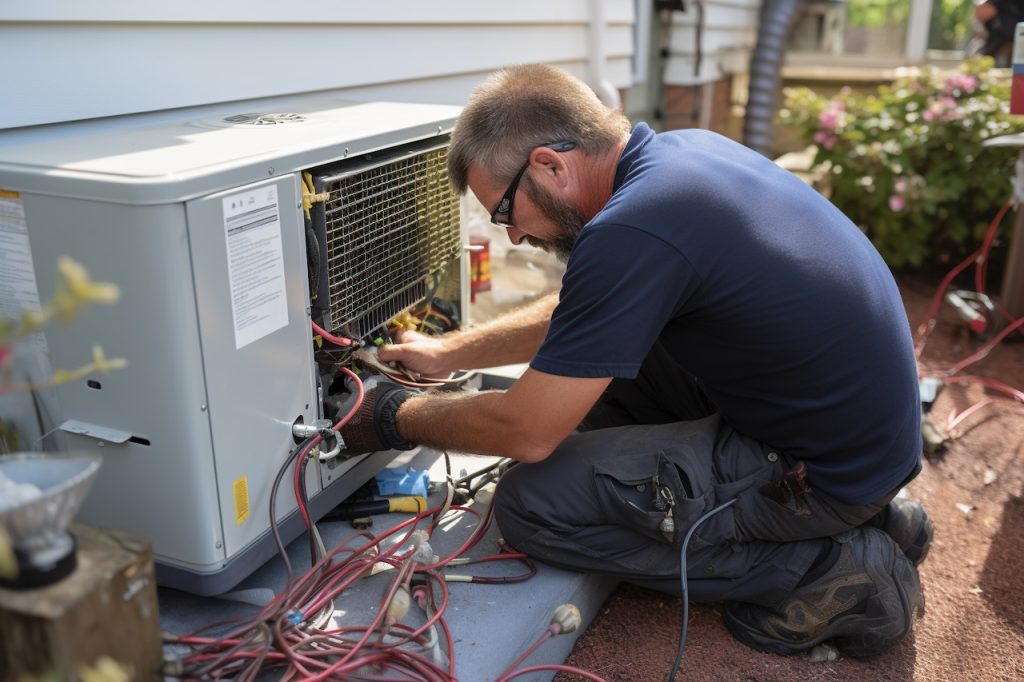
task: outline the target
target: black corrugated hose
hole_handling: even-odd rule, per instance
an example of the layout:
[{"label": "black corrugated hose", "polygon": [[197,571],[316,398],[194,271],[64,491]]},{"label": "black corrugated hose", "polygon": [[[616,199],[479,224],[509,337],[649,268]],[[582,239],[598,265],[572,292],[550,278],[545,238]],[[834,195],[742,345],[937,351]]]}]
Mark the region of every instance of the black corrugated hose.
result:
[{"label": "black corrugated hose", "polygon": [[743,132],[744,144],[766,156],[770,154],[774,138],[774,122],[782,80],[782,66],[787,38],[801,0],[765,0],[762,9],[758,36],[752,56],[749,72],[750,80]]}]

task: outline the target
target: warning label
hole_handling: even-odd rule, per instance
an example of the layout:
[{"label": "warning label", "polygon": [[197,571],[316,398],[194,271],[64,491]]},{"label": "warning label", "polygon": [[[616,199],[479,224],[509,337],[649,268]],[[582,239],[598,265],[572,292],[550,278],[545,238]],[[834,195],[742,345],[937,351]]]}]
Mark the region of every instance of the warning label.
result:
[{"label": "warning label", "polygon": [[228,267],[236,349],[241,348],[287,325],[288,319],[279,205],[276,186],[272,186],[223,198],[224,225],[227,247]]}]

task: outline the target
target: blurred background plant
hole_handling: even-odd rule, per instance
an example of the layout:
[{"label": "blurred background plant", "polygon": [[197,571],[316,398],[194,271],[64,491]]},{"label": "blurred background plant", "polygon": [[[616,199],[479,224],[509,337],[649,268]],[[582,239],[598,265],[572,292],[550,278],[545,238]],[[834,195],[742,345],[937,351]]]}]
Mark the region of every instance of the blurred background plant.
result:
[{"label": "blurred background plant", "polygon": [[952,50],[963,49],[967,44],[974,30],[973,19],[974,2],[966,2],[962,0],[935,0],[930,20],[929,43],[929,48],[940,50]]},{"label": "blurred background plant", "polygon": [[44,382],[20,383],[11,380],[13,369],[13,345],[39,331],[55,318],[63,325],[68,325],[81,310],[93,303],[111,304],[119,298],[119,290],[116,285],[92,281],[85,268],[69,257],[63,256],[57,262],[58,277],[52,300],[44,303],[39,311],[23,310],[20,318],[0,318],[0,394],[18,391],[36,390],[69,382],[92,373],[103,373],[126,366],[125,359],[106,359],[100,346],[92,346],[92,361],[74,370],[56,369],[52,378]]},{"label": "blurred background plant", "polygon": [[[909,69],[892,83],[867,94],[844,89],[834,96],[822,96],[807,88],[787,88],[780,122],[795,127],[806,141],[816,145],[815,165],[825,164],[825,191],[834,204],[862,228],[891,267],[900,270],[942,270],[974,249],[1004,202],[1010,197],[1016,151],[981,146],[988,138],[1024,131],[1024,118],[1009,115],[1009,81],[1004,72],[993,70],[991,57],[966,60],[956,72],[942,72],[934,68]],[[993,252],[990,270],[996,276],[1006,253],[997,247]]]}]

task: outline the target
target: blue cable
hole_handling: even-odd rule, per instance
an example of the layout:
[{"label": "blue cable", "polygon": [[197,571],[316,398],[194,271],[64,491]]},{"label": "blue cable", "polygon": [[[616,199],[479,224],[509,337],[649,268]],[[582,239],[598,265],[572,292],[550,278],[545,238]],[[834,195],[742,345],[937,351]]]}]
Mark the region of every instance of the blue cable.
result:
[{"label": "blue cable", "polygon": [[684,538],[680,552],[680,573],[682,596],[682,620],[677,655],[668,675],[667,682],[673,682],[680,666],[684,654],[688,623],[688,594],[686,560],[686,551],[692,535],[701,524],[715,514],[734,504],[738,500],[734,498],[709,511],[701,516],[691,525]]}]

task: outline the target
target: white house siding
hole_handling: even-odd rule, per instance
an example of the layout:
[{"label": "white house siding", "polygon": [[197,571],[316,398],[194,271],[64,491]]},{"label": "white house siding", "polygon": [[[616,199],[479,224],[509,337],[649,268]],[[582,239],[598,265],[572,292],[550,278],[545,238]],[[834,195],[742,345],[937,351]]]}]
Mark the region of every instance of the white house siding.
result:
[{"label": "white house siding", "polygon": [[686,2],[686,12],[673,12],[668,61],[665,71],[665,85],[685,86],[714,82],[731,75],[744,74],[748,71],[750,54],[756,41],[761,0],[704,0],[703,27],[701,42],[702,59],[699,71],[695,74],[695,65],[697,54],[696,23],[698,14],[696,1]]},{"label": "white house siding", "polygon": [[278,0],[186,0],[177,3],[52,0],[45,3],[0,3],[0,63],[4,64],[0,97],[0,129],[297,94],[330,92],[359,100],[380,99],[449,104],[463,104],[471,89],[495,68],[515,63],[546,62],[593,81],[591,16],[605,15],[601,73],[607,85],[621,89],[632,85],[634,0],[518,0],[512,4],[461,0],[428,3],[414,0],[385,2],[283,3]]}]

